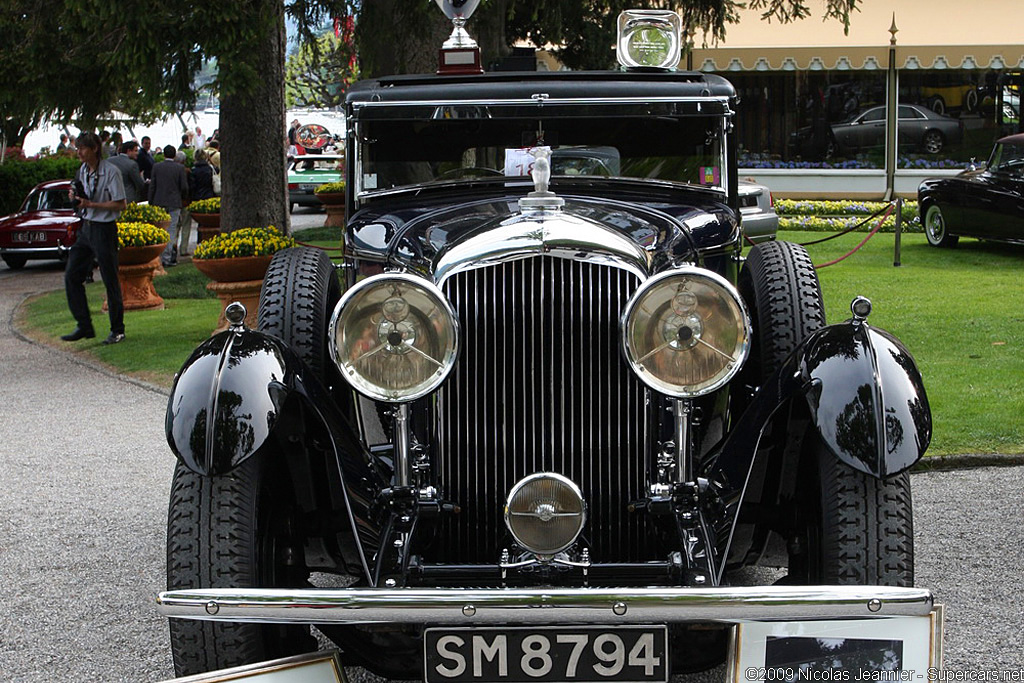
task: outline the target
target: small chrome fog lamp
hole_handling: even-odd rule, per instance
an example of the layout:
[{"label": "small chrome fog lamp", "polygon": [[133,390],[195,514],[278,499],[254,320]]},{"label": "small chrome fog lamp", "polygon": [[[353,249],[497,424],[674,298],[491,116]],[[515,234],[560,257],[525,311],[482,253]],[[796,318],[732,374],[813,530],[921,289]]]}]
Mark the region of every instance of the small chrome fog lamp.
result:
[{"label": "small chrome fog lamp", "polygon": [[660,274],[643,283],[627,304],[622,317],[623,349],[626,359],[641,380],[653,389],[676,398],[690,398],[713,392],[728,382],[741,368],[749,352],[751,332],[748,314],[736,289],[726,280],[714,272],[690,266]]},{"label": "small chrome fog lamp", "polygon": [[514,485],[509,494],[504,510],[505,522],[512,535],[521,546],[539,556],[552,556],[573,544],[583,529],[586,517],[586,507],[580,489],[570,479],[558,474],[545,472],[527,476]]},{"label": "small chrome fog lamp", "polygon": [[433,283],[416,276],[405,274],[384,274],[365,279],[347,291],[334,311],[329,332],[331,356],[342,374],[356,390],[372,399],[391,402],[407,402],[423,396],[437,388],[449,374],[456,360],[458,339],[458,323],[451,305]]}]

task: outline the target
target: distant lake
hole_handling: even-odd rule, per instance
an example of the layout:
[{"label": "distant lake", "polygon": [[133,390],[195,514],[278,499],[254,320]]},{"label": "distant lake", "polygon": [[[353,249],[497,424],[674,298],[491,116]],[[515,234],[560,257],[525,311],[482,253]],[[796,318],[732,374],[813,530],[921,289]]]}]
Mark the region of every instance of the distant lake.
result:
[{"label": "distant lake", "polygon": [[[155,150],[171,144],[178,148],[185,128],[195,131],[197,126],[202,129],[203,134],[209,138],[219,126],[219,111],[214,109],[185,113],[180,116],[172,114],[164,120],[148,126],[124,123],[118,126],[109,126],[105,129],[112,132],[119,129],[125,141],[138,140],[147,135],[152,139],[152,146]],[[286,126],[282,133],[282,141],[291,121],[297,119],[303,124],[313,123],[322,125],[335,135],[345,135],[344,119],[341,112],[324,110],[289,110],[286,114]],[[65,128],[58,126],[46,126],[30,132],[26,139],[24,149],[27,156],[37,155],[43,147],[49,146],[54,151],[59,143],[59,137]],[[73,136],[79,131],[69,126],[68,129]]]}]

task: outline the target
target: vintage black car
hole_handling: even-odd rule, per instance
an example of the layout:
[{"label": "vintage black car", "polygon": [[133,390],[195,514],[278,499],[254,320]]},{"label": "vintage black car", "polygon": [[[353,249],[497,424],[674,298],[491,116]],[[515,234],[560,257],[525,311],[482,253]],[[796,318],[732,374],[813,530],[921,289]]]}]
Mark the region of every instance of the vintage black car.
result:
[{"label": "vintage black car", "polygon": [[[818,277],[804,249],[769,240],[742,254],[734,121],[737,94],[723,77],[699,73],[636,71],[392,77],[357,84],[346,96],[348,205],[344,263],[337,268],[323,251],[301,247],[276,254],[262,288],[258,331],[243,327],[240,306],[228,310],[235,326],[198,347],[177,377],[166,415],[167,440],[178,459],[170,501],[167,587],[158,608],[170,618],[175,669],[182,675],[314,648],[310,625],[338,645],[347,661],[388,677],[439,680],[656,680],[723,661],[732,623],[746,619],[825,619],[929,613],[931,593],[913,586],[914,562],[909,469],[931,440],[927,397],[912,356],[894,336],[867,323],[870,303],[857,297],[850,321],[826,327]],[[777,567],[766,585],[752,585],[744,567]]]},{"label": "vintage black car", "polygon": [[965,171],[953,177],[927,179],[918,188],[919,209],[926,236],[931,245],[941,247],[956,247],[960,236],[1020,243],[1024,243],[1024,134],[1017,134],[997,139],[989,159],[982,167]]}]

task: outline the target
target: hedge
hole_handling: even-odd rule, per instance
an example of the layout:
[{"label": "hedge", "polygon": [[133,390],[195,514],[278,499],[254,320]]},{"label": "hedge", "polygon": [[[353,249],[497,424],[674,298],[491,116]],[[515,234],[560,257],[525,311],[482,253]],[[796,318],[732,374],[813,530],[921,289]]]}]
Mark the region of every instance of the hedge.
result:
[{"label": "hedge", "polygon": [[54,156],[33,160],[9,159],[0,165],[0,215],[6,215],[17,211],[31,189],[41,182],[52,180],[69,179],[73,178],[81,163],[78,159],[70,156]]},{"label": "hedge", "polygon": [[[836,231],[843,230],[858,224],[886,207],[887,202],[853,201],[795,200],[778,199],[773,203],[779,218],[779,228],[785,230]],[[917,202],[913,200],[904,200],[902,207],[902,230],[909,232],[923,232]],[[895,228],[895,216],[891,215],[884,220],[881,232],[893,232]],[[869,219],[860,229],[869,231],[877,225],[878,217]]]}]

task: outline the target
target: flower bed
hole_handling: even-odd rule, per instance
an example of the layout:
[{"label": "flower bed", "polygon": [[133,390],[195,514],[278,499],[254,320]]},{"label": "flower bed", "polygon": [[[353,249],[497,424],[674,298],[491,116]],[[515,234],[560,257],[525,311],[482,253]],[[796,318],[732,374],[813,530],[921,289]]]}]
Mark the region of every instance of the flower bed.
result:
[{"label": "flower bed", "polygon": [[[846,170],[884,170],[884,162],[880,162],[877,158],[873,159],[868,156],[846,159],[835,159],[820,161],[783,160],[774,155],[751,153],[744,153],[739,156],[738,163],[741,169],[823,169]],[[962,169],[967,168],[970,162],[912,154],[897,157],[897,168],[919,170]]]},{"label": "flower bed", "polygon": [[193,259],[210,259],[235,258],[253,256],[271,255],[282,249],[296,246],[293,238],[285,236],[273,226],[255,228],[251,227],[219,234],[197,245]]},{"label": "flower bed", "polygon": [[169,221],[170,217],[169,213],[161,207],[147,204],[129,203],[124,211],[122,211],[119,218],[119,222],[128,223],[147,223],[153,225],[163,221]]},{"label": "flower bed", "polygon": [[345,192],[346,185],[345,181],[338,181],[336,182],[331,182],[322,184],[313,191],[316,195],[324,194],[342,193]]},{"label": "flower bed", "polygon": [[130,247],[140,247],[167,243],[170,239],[168,231],[157,227],[149,222],[131,221],[126,222],[122,221],[117,223],[119,249]]},{"label": "flower bed", "polygon": [[[886,202],[858,201],[801,200],[779,199],[774,201],[774,207],[779,217],[779,227],[783,230],[840,231],[860,223],[887,206]],[[909,232],[922,232],[917,202],[913,200],[904,200],[902,207],[902,230]],[[884,220],[881,231],[886,232],[893,232],[895,228],[895,215],[890,215]],[[869,220],[861,229],[872,230],[877,223],[878,217]]]},{"label": "flower bed", "polygon": [[213,214],[220,213],[221,207],[221,197],[213,197],[208,199],[198,200],[191,203],[188,208],[192,214]]}]

